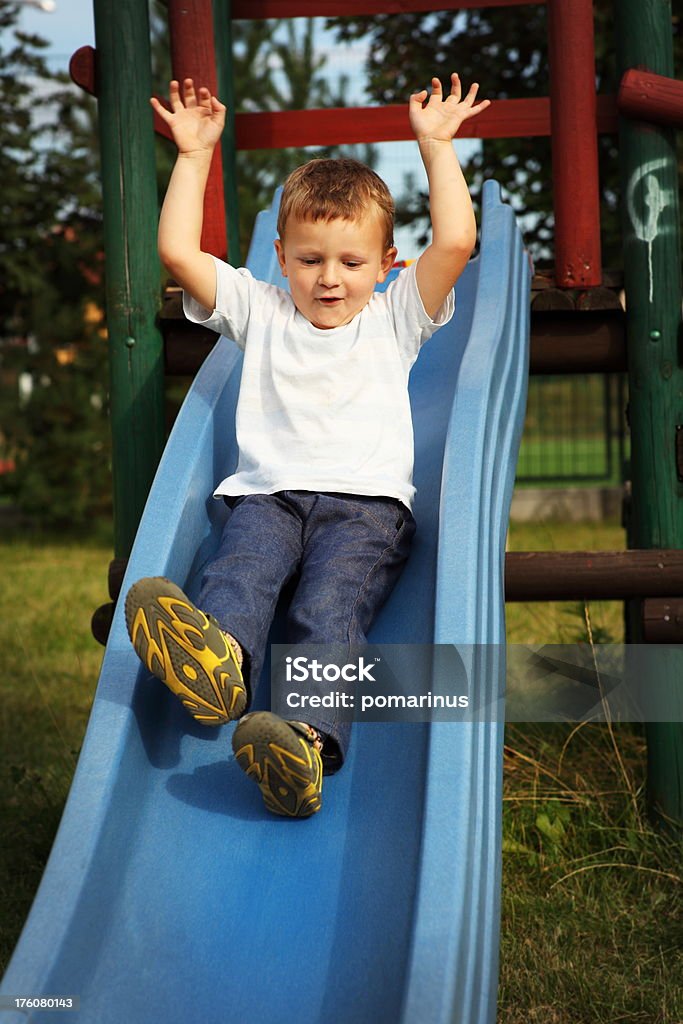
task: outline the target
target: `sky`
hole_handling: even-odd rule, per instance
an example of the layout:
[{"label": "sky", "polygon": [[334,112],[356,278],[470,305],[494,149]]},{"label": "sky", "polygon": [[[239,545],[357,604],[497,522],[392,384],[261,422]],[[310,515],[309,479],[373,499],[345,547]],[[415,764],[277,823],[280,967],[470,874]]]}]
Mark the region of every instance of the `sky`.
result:
[{"label": "sky", "polygon": [[45,52],[51,71],[68,70],[69,57],[81,46],[94,44],[93,6],[91,0],[56,0],[56,10],[51,13],[46,13],[29,6],[24,6],[21,12],[19,26],[21,30],[41,36],[49,42],[49,47]]}]

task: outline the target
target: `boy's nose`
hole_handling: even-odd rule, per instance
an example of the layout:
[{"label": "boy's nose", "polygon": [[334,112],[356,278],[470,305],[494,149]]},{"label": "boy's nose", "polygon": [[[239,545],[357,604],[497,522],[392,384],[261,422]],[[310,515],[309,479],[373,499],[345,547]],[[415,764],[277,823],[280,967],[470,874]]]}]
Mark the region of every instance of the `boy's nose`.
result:
[{"label": "boy's nose", "polygon": [[319,279],[320,284],[326,287],[332,287],[339,282],[339,276],[337,267],[334,262],[326,262],[321,265]]}]

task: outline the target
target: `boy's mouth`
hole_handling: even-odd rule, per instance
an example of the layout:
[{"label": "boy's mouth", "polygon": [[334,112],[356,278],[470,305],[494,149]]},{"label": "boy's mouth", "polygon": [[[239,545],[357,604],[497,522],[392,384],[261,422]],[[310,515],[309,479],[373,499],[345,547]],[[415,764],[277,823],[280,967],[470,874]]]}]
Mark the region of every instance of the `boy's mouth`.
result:
[{"label": "boy's mouth", "polygon": [[341,301],[341,297],[320,297],[318,301],[322,302],[324,304],[328,305],[332,305],[337,303]]}]

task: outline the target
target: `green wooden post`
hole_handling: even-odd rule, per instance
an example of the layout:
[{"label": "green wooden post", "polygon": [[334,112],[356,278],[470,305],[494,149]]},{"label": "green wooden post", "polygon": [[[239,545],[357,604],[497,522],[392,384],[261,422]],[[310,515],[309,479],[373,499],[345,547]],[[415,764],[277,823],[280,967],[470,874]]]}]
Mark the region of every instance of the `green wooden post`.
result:
[{"label": "green wooden post", "polygon": [[[681,278],[677,167],[674,131],[621,117],[619,135],[629,378],[629,410],[632,448],[631,465],[633,496],[629,542],[632,547],[683,548],[683,485],[676,471],[676,430],[683,422],[683,370],[680,351],[681,305]],[[683,824],[683,650],[663,654],[659,662],[661,722],[648,724],[648,804],[653,816]],[[620,74],[635,66],[673,77],[672,16],[670,0],[619,0],[615,6]],[[630,616],[635,626],[630,641],[638,643],[638,616]]]},{"label": "green wooden post", "polygon": [[165,440],[164,409],[163,342],[155,320],[160,304],[160,277],[156,246],[156,231],[158,210],[151,105],[151,80],[148,0],[94,0],[98,95],[105,240],[107,318],[110,360],[110,392],[116,557],[128,556]]},{"label": "green wooden post", "polygon": [[240,250],[235,131],[235,100],[232,55],[232,29],[230,0],[213,0],[214,30],[216,65],[219,98],[227,105],[228,111],[225,129],[221,140],[227,239],[228,243],[228,260],[234,267],[241,264]]}]

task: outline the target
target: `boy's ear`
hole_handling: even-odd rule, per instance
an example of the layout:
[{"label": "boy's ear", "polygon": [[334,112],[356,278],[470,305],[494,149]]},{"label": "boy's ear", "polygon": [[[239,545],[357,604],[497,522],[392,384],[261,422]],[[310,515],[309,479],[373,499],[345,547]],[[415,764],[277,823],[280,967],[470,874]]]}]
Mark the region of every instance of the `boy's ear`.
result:
[{"label": "boy's ear", "polygon": [[380,272],[377,279],[379,283],[383,282],[394,264],[398,251],[397,247],[393,246],[387,249],[382,259]]},{"label": "boy's ear", "polygon": [[285,263],[284,249],[282,241],[279,238],[274,241],[274,245],[281,271],[283,277],[287,277],[286,262]]}]

